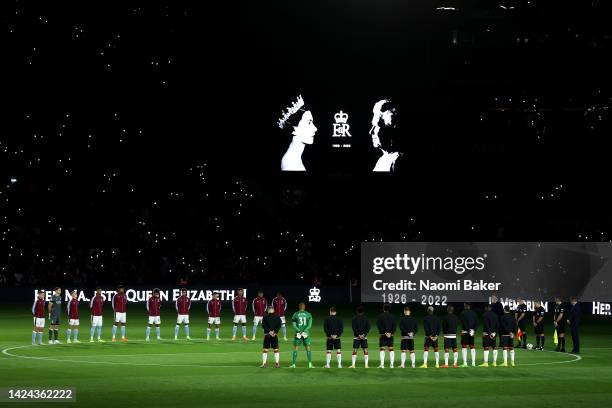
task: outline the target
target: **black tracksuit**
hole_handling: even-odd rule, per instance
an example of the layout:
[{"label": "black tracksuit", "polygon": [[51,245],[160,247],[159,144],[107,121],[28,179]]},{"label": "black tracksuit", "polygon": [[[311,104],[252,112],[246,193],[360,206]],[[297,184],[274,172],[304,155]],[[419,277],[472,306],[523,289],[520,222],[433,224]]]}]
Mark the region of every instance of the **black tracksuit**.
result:
[{"label": "black tracksuit", "polygon": [[[341,349],[341,342],[340,337],[344,329],[343,320],[334,315],[333,315],[326,318],[324,322],[324,331],[327,337],[326,344],[326,350]],[[337,336],[335,339],[331,337],[333,335]]]},{"label": "black tracksuit", "polygon": [[576,303],[575,305],[570,305],[569,322],[573,344],[572,353],[580,353],[579,327],[581,322],[581,317],[582,313],[581,309],[580,304]]}]

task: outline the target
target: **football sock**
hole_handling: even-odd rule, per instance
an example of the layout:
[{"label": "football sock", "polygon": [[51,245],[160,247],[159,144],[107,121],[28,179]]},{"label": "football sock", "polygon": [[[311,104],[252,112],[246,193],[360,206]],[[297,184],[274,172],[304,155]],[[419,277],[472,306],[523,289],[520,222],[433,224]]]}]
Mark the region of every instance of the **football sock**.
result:
[{"label": "football sock", "polygon": [[174,336],[177,337],[178,335],[179,330],[179,326],[178,324],[176,325],[175,326]]},{"label": "football sock", "polygon": [[121,337],[124,338],[125,336],[126,330],[125,326],[121,326],[120,329]]},{"label": "football sock", "polygon": [[427,364],[428,358],[428,351],[424,351],[423,356],[423,363],[426,364]]},{"label": "football sock", "polygon": [[54,329],[54,340],[56,340],[57,342],[58,338],[58,329]]},{"label": "football sock", "polygon": [[331,361],[331,352],[327,351],[329,352],[326,352],[326,365],[329,366]]},{"label": "football sock", "polygon": [[147,326],[146,329],[146,337],[148,338],[150,337],[150,333],[151,329],[150,326]]},{"label": "football sock", "polygon": [[488,361],[489,354],[489,350],[484,350],[483,355],[484,353],[484,362],[487,363]]},{"label": "football sock", "polygon": [[341,351],[339,350],[337,350],[337,355],[336,353],[337,361],[338,365],[341,365],[341,360],[342,362],[341,355]]},{"label": "football sock", "polygon": [[411,364],[414,368],[416,361],[416,357],[414,352],[411,352],[410,354]]},{"label": "football sock", "polygon": [[210,336],[211,330],[211,328],[207,328],[207,338],[211,337]]},{"label": "football sock", "polygon": [[439,363],[439,353],[440,352],[436,351],[434,352],[435,360],[436,365],[440,364]]},{"label": "football sock", "polygon": [[262,352],[262,363],[265,365],[267,362],[268,353],[266,352]]},{"label": "football sock", "polygon": [[286,325],[284,324],[282,324],[282,331],[283,337],[286,337]]},{"label": "football sock", "polygon": [[117,327],[118,326],[114,325],[112,327],[112,337],[115,338],[117,329]]},{"label": "football sock", "polygon": [[393,367],[394,363],[394,350],[393,350],[389,351],[390,366]]},{"label": "football sock", "polygon": [[184,325],[184,329],[187,337],[191,336],[190,335],[190,332],[189,325],[185,324],[187,325]]},{"label": "football sock", "polygon": [[508,352],[508,350],[504,349],[503,352],[503,358],[504,364],[507,364]]},{"label": "football sock", "polygon": [[74,340],[77,340],[78,339],[78,335],[79,329],[74,329],[73,332],[74,336]]},{"label": "football sock", "polygon": [[561,349],[565,349],[565,337],[561,337],[563,338],[560,338],[561,345]]},{"label": "football sock", "polygon": [[99,338],[101,338],[102,326],[97,326],[98,339]]},{"label": "football sock", "polygon": [[498,351],[499,350],[495,349],[493,351],[493,362],[496,362],[497,360],[498,355]]},{"label": "football sock", "polygon": [[448,351],[447,353],[446,351],[444,354],[444,359],[445,365],[448,365],[449,355]]},{"label": "football sock", "polygon": [[292,364],[295,364],[297,359],[298,353],[298,351],[294,350],[292,354]]},{"label": "football sock", "polygon": [[35,343],[36,339],[36,333],[37,333],[36,331],[32,331],[32,343]]},{"label": "football sock", "polygon": [[458,353],[456,350],[453,354],[453,364],[456,365],[458,360]]},{"label": "football sock", "polygon": [[220,330],[219,328],[215,328],[215,337],[218,338],[219,338],[219,330]]},{"label": "football sock", "polygon": [[49,340],[52,341],[53,339],[53,330],[51,329],[50,328],[48,332],[49,336]]},{"label": "football sock", "polygon": [[539,347],[540,345],[540,336],[536,336],[536,347]]},{"label": "football sock", "polygon": [[243,325],[242,328],[242,333],[243,337],[246,337],[247,333],[247,330],[246,325]]},{"label": "football sock", "polygon": [[39,344],[43,344],[42,343],[43,339],[42,341],[43,334],[42,332],[38,332],[38,336]]},{"label": "football sock", "polygon": [[69,327],[67,330],[67,335],[66,339],[69,340],[71,337],[71,330]]},{"label": "football sock", "polygon": [[471,354],[471,359],[472,365],[475,365],[476,363],[476,350],[475,348],[471,348],[470,350]]},{"label": "football sock", "polygon": [[386,351],[382,350],[380,352],[380,365],[383,366],[384,366],[385,356],[385,352]]},{"label": "football sock", "polygon": [[257,326],[258,325],[254,324],[252,330],[252,334],[254,338],[256,335]]},{"label": "football sock", "polygon": [[365,365],[367,365],[369,360],[369,356],[367,352],[364,352],[364,361]]},{"label": "football sock", "polygon": [[92,326],[90,330],[90,337],[93,338],[95,330],[95,326]]},{"label": "football sock", "polygon": [[467,364],[467,348],[463,347],[462,350],[462,360],[463,364]]},{"label": "football sock", "polygon": [[527,334],[523,334],[522,337],[523,346],[526,346],[527,340]]},{"label": "football sock", "polygon": [[406,357],[406,353],[405,351],[401,351],[400,360],[401,366],[403,366],[405,365]]},{"label": "football sock", "polygon": [[514,349],[511,349],[510,352],[511,363],[514,364],[515,358],[515,353]]},{"label": "football sock", "polygon": [[307,351],[307,356],[308,362],[312,362],[312,353],[311,351]]},{"label": "football sock", "polygon": [[237,325],[234,325],[233,328],[232,332],[232,336],[235,337],[237,333]]},{"label": "football sock", "polygon": [[544,347],[545,340],[545,336],[541,336],[541,347]]},{"label": "football sock", "polygon": [[158,326],[156,326],[156,334],[157,338],[160,338],[160,327]]},{"label": "football sock", "polygon": [[353,352],[351,357],[352,365],[354,366],[356,362],[356,356],[357,358],[356,352]]},{"label": "football sock", "polygon": [[275,350],[274,354],[275,360],[276,363],[278,364],[280,360],[280,355],[278,350]]}]

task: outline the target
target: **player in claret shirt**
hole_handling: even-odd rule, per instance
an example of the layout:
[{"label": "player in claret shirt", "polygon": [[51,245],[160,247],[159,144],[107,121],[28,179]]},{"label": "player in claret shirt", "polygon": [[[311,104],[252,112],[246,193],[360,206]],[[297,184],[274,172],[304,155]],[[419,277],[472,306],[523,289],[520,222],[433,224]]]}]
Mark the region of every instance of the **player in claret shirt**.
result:
[{"label": "player in claret shirt", "polygon": [[427,310],[427,315],[424,319],[423,323],[424,327],[425,337],[423,359],[423,365],[419,368],[428,368],[427,360],[428,361],[429,348],[434,347],[435,363],[435,367],[439,368],[438,338],[440,331],[440,321],[438,317],[434,315],[434,308],[430,305]]},{"label": "player in claret shirt", "polygon": [[71,343],[71,332],[73,333],[74,337],[73,343],[79,343],[78,337],[79,325],[80,325],[78,304],[77,291],[73,290],[71,293],[71,298],[67,304],[68,323],[67,336],[67,343]]},{"label": "player in claret shirt", "polygon": [[215,326],[215,334],[216,340],[220,340],[219,334],[220,320],[221,303],[218,292],[214,292],[211,299],[207,302],[206,307],[207,312],[209,316],[208,319],[207,335],[206,340],[209,340],[213,323]]},{"label": "player in claret shirt", "polygon": [[104,299],[102,295],[102,291],[100,287],[97,287],[95,295],[92,298],[90,302],[91,316],[90,342],[94,342],[94,332],[96,328],[98,334],[97,338],[98,342],[104,342],[101,337],[102,328],[103,320],[103,313]]},{"label": "player in claret shirt", "polygon": [[275,309],[271,306],[267,309],[267,313],[262,320],[262,327],[264,332],[264,336],[262,354],[262,368],[267,368],[267,362],[268,352],[271,347],[274,351],[275,363],[275,368],[279,368],[279,361],[280,355],[279,356],[278,334],[282,324],[280,317],[275,314]]},{"label": "player in claret shirt", "polygon": [[394,356],[393,337],[397,327],[395,319],[390,313],[390,304],[383,304],[383,313],[378,316],[376,323],[380,335],[379,339],[380,359],[380,363],[379,368],[384,368],[385,354],[385,347],[389,350],[390,368],[394,368]]},{"label": "player in claret shirt", "polygon": [[499,318],[496,313],[492,311],[492,305],[485,305],[485,312],[483,315],[483,333],[482,338],[484,354],[484,362],[479,366],[484,367],[488,367],[488,357],[490,348],[493,348],[493,366],[496,367],[497,356],[498,355],[496,337],[498,336],[499,328]]},{"label": "player in claret shirt", "polygon": [[234,311],[233,326],[233,331],[232,340],[235,341],[238,327],[238,323],[241,323],[242,335],[244,341],[248,341],[246,325],[246,316],[247,300],[243,294],[244,292],[242,288],[237,290],[238,294],[234,299],[232,303],[233,313]]},{"label": "player in claret shirt", "polygon": [[443,368],[448,368],[449,354],[450,349],[453,348],[453,367],[458,368],[458,353],[456,337],[459,320],[455,314],[454,316],[454,307],[450,304],[447,308],[447,315],[442,318],[442,329],[444,341],[444,348],[445,352],[444,356],[445,362]]},{"label": "player in claret shirt", "polygon": [[471,303],[464,303],[464,309],[460,315],[461,327],[462,325],[461,334],[462,356],[462,367],[468,367],[467,360],[467,348],[469,345],[471,356],[471,360],[472,366],[476,366],[475,334],[476,330],[478,327],[478,318],[475,312],[471,308]]},{"label": "player in claret shirt", "polygon": [[146,336],[145,341],[150,341],[150,337],[151,327],[155,325],[157,341],[161,341],[160,326],[160,309],[161,307],[160,290],[156,288],[153,290],[153,294],[149,298],[146,305],[148,313],[148,324],[146,328]]},{"label": "player in claret shirt", "polygon": [[38,344],[43,345],[42,337],[45,324],[45,290],[39,290],[37,298],[34,302],[32,306],[32,311],[34,327],[32,333],[32,345],[36,345],[36,336],[38,336]]},{"label": "player in claret shirt", "polygon": [[278,292],[276,297],[272,301],[272,305],[275,311],[275,314],[279,316],[281,320],[282,324],[282,332],[284,341],[287,341],[286,332],[286,321],[285,314],[287,306],[287,301],[283,296],[281,292]]},{"label": "player in claret shirt", "polygon": [[417,321],[411,315],[411,310],[409,306],[404,307],[404,316],[400,320],[399,326],[401,333],[401,368],[405,368],[406,352],[410,351],[411,368],[415,368],[415,359],[416,361],[414,350],[414,337],[418,329]]},{"label": "player in claret shirt", "polygon": [[258,324],[262,321],[263,317],[268,305],[267,301],[264,297],[263,291],[259,290],[257,296],[252,302],[252,309],[254,313],[254,319],[253,323],[252,336],[253,334],[252,340],[256,340],[256,333]]},{"label": "player in claret shirt", "polygon": [[191,303],[188,293],[187,288],[181,288],[181,295],[176,299],[175,306],[177,313],[177,323],[176,321],[174,340],[177,340],[180,327],[183,323],[187,341],[190,340],[189,323],[189,314]]},{"label": "player in claret shirt", "polygon": [[536,350],[543,350],[545,341],[544,326],[544,320],[545,310],[540,301],[535,301],[535,308],[533,318],[533,322],[534,330],[536,337],[537,347],[536,345]]},{"label": "player in claret shirt", "polygon": [[120,331],[121,335],[121,341],[123,342],[127,341],[126,334],[126,317],[127,297],[125,293],[125,288],[123,285],[119,285],[117,289],[117,293],[113,297],[111,301],[114,313],[114,324],[112,330],[112,342],[116,342],[116,337],[117,327],[120,323],[121,327]]}]

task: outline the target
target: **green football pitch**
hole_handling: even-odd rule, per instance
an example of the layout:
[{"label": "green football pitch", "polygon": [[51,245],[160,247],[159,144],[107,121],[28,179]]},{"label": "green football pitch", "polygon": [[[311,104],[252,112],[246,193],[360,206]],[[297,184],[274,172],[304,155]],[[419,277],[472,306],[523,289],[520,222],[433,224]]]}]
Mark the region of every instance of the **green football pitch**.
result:
[{"label": "green football pitch", "polygon": [[[324,369],[324,342],[322,327],[325,309],[314,310],[313,343],[315,369],[306,369],[306,352],[300,351],[297,369],[289,369],[292,343],[281,341],[281,369],[261,369],[261,329],[255,342],[231,341],[231,316],[224,314],[220,340],[204,341],[205,317],[200,307],[191,310],[191,341],[185,341],[182,329],[178,341],[173,341],[175,316],[168,306],[162,317],[162,341],[144,342],[145,324],[144,310],[132,305],[128,310],[127,343],[110,343],[112,311],[107,312],[103,334],[106,343],[89,343],[89,327],[86,311],[82,310],[81,344],[66,344],[65,320],[60,331],[61,345],[32,346],[29,306],[3,305],[0,311],[0,387],[76,388],[76,403],[56,403],[51,405],[99,407],[140,406],[144,407],[263,406],[293,407],[418,406],[477,406],[512,407],[524,405],[543,407],[575,406],[582,407],[609,406],[612,402],[612,326],[609,320],[587,320],[582,329],[582,353],[580,357],[563,353],[517,350],[516,367],[441,369],[432,368],[433,355],[430,351],[430,369],[378,369],[377,335],[371,334],[370,369],[363,369],[363,356],[359,355],[357,369]],[[350,366],[351,340],[350,332],[343,336],[343,363]],[[417,336],[417,365],[422,359],[421,336]],[[341,315],[349,326],[351,312],[347,309]],[[553,348],[551,332],[546,345],[549,350]],[[47,406],[50,402],[34,404],[28,402],[26,406]],[[368,315],[372,321],[376,313],[371,307]],[[478,346],[478,361],[482,360],[482,350]],[[400,353],[396,350],[396,367]],[[44,343],[49,339],[45,331]],[[572,343],[568,338],[568,351]]]}]

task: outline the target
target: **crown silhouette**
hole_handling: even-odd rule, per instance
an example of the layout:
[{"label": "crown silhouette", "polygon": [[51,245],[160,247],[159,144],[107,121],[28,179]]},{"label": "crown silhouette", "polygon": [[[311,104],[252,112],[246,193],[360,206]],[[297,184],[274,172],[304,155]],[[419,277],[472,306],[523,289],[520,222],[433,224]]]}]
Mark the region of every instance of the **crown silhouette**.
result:
[{"label": "crown silhouette", "polygon": [[310,295],[311,295],[315,296],[320,294],[320,289],[319,289],[315,287],[314,287],[309,290],[310,291]]},{"label": "crown silhouette", "polygon": [[300,110],[304,105],[304,101],[301,95],[299,95],[294,103],[292,101],[292,105],[288,106],[285,110],[283,110],[281,118],[278,121],[278,127],[283,130],[287,120],[294,114]]},{"label": "crown silhouette", "polygon": [[347,123],[348,119],[348,114],[343,112],[341,109],[340,112],[336,113],[334,116],[335,121],[340,124]]}]

